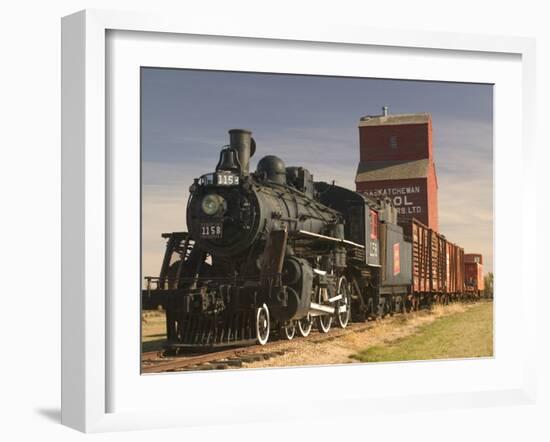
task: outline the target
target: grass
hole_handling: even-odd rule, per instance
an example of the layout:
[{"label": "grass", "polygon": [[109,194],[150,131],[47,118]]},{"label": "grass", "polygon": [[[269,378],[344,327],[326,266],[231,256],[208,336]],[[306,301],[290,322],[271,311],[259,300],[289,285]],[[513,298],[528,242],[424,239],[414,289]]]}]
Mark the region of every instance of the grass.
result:
[{"label": "grass", "polygon": [[412,360],[442,359],[455,358],[484,357],[493,356],[493,304],[488,302],[482,302],[463,312],[441,317],[427,325],[421,326],[415,334],[399,339],[387,344],[373,346],[351,356],[352,358],[365,362],[378,362]]},{"label": "grass", "polygon": [[160,350],[164,341],[166,338],[166,321],[164,312],[158,311],[149,311],[142,313],[142,351],[144,352]]}]

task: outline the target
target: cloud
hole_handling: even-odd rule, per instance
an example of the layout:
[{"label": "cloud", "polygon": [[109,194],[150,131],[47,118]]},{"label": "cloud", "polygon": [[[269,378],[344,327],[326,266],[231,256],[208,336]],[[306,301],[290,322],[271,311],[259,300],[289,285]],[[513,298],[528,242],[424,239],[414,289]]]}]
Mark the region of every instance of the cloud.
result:
[{"label": "cloud", "polygon": [[[466,251],[483,253],[487,270],[492,270],[493,254],[493,198],[492,149],[488,149],[488,143],[492,143],[492,126],[488,123],[461,121],[439,121],[437,129],[437,137],[435,141],[436,160],[439,188],[439,206],[440,230],[450,240],[462,246]],[[143,162],[143,265],[146,276],[158,274],[164,251],[164,240],[159,236],[163,232],[186,230],[185,215],[189,187],[195,178],[214,169],[218,159],[217,154],[205,156],[188,157],[187,161],[170,163],[158,162]],[[341,142],[343,129],[307,127],[303,128],[289,128],[282,131],[262,134],[262,141],[251,164],[252,170],[262,156],[269,153],[275,153],[286,161],[286,165],[302,165],[309,169],[318,181],[336,181],[338,185],[353,189],[358,157],[357,144]]]},{"label": "cloud", "polygon": [[439,229],[449,240],[458,244],[464,248],[466,253],[483,253],[485,271],[493,271],[493,142],[492,122],[487,121],[452,119],[441,119],[434,123],[434,147],[439,189]]},{"label": "cloud", "polygon": [[184,230],[188,189],[194,177],[213,170],[217,162],[220,147],[228,143],[227,129],[243,126],[252,130],[258,144],[257,152],[250,162],[253,169],[262,155],[273,154],[280,156],[288,166],[304,166],[312,172],[316,180],[334,181],[352,190],[359,156],[357,122],[361,115],[378,112],[383,104],[390,105],[390,113],[431,112],[433,120],[434,151],[439,183],[439,203],[440,229],[448,238],[469,250],[484,252],[488,268],[492,267],[493,184],[492,119],[493,86],[461,83],[428,82],[330,77],[301,76],[163,69],[145,69],[142,73],[142,126],[143,258],[145,274],[157,275],[164,250],[164,240],[159,236],[162,232]]},{"label": "cloud", "polygon": [[[186,207],[189,194],[188,190],[194,178],[213,170],[218,158],[207,166],[189,162],[185,165],[160,163],[144,163],[142,167],[145,182],[145,176],[150,184],[144,184],[142,188],[142,224],[143,270],[145,276],[154,276],[158,275],[164,252],[165,240],[161,238],[161,233],[176,231],[186,231]],[[313,172],[317,181],[336,181],[338,185],[353,188],[354,182],[355,166],[345,167],[332,167],[325,163],[321,165],[321,160],[308,164],[308,168]],[[298,159],[290,164],[299,165],[306,164],[305,160]]]},{"label": "cloud", "polygon": [[149,186],[143,189],[142,196],[142,264],[144,276],[158,276],[164,253],[166,240],[161,237],[162,233],[181,231],[186,231],[185,215],[188,196],[187,186],[180,185],[174,180],[174,186]]},{"label": "cloud", "polygon": [[445,191],[439,193],[439,221],[440,231],[451,241],[458,244],[465,249],[465,253],[482,253],[484,257],[485,271],[492,271],[493,267],[493,216],[492,193],[492,181],[484,178],[466,181],[444,177],[440,181],[440,185]]},{"label": "cloud", "polygon": [[[434,122],[434,146],[439,188],[439,206],[440,230],[451,241],[463,246],[466,252],[483,252],[486,271],[492,271],[493,251],[493,209],[492,122],[485,121],[437,118]],[[188,195],[188,189],[194,178],[213,170],[218,160],[219,147],[227,142],[227,137],[216,143],[185,136],[165,139],[183,149],[178,157],[169,161],[143,161],[143,266],[145,275],[157,275],[164,251],[164,241],[159,235],[164,232],[186,230],[185,211]],[[315,126],[289,127],[279,130],[265,130],[260,133],[256,155],[251,159],[251,169],[255,169],[258,160],[264,155],[273,154],[280,156],[288,166],[303,166],[309,169],[317,181],[335,181],[338,185],[353,189],[356,168],[359,156],[357,127],[353,124],[348,127],[336,126]]]}]

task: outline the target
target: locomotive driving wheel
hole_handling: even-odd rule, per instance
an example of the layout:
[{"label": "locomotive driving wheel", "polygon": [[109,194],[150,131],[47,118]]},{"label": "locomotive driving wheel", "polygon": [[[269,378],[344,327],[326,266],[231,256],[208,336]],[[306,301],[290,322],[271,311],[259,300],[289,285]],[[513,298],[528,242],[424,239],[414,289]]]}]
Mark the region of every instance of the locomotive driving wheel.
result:
[{"label": "locomotive driving wheel", "polygon": [[346,328],[347,325],[351,316],[351,292],[348,285],[347,279],[343,276],[339,278],[338,285],[337,295],[341,295],[342,297],[338,302],[336,306],[336,318],[338,325],[342,328]]},{"label": "locomotive driving wheel", "polygon": [[[328,333],[331,327],[333,319],[333,314],[323,314],[316,317],[316,324],[319,331],[323,333]],[[323,305],[326,301],[323,296],[326,290],[318,287],[316,289],[316,300],[319,304]]]},{"label": "locomotive driving wheel", "polygon": [[257,342],[261,345],[265,345],[269,339],[270,325],[270,320],[269,311],[265,303],[256,310],[256,322],[255,326],[256,330],[256,336]]},{"label": "locomotive driving wheel", "polygon": [[308,312],[307,316],[297,321],[297,330],[300,336],[305,337],[306,337],[310,334],[312,327],[313,323],[313,319],[309,313]]},{"label": "locomotive driving wheel", "polygon": [[280,328],[280,336],[282,339],[291,340],[294,338],[296,331],[296,325],[295,321],[286,321]]}]

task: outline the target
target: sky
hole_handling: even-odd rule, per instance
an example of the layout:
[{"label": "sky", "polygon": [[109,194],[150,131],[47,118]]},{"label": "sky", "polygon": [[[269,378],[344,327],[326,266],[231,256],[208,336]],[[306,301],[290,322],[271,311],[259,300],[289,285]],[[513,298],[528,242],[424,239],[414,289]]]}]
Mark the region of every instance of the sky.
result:
[{"label": "sky", "polygon": [[434,156],[439,187],[439,229],[449,240],[462,246],[466,253],[483,253],[485,272],[493,270],[493,85],[458,83],[232,72],[142,68],[141,75],[142,199],[142,251],[143,275],[158,276],[165,248],[161,233],[186,230],[185,213],[189,188],[194,178],[214,170],[218,160],[221,147],[229,143],[228,129],[244,128],[252,131],[257,144],[256,154],[251,158],[251,171],[264,155],[278,155],[289,166],[303,166],[312,172],[315,180],[334,181],[339,185],[355,189],[354,179],[359,159],[358,121],[361,116],[380,114],[382,106],[388,106],[390,114],[428,112],[432,115]]}]

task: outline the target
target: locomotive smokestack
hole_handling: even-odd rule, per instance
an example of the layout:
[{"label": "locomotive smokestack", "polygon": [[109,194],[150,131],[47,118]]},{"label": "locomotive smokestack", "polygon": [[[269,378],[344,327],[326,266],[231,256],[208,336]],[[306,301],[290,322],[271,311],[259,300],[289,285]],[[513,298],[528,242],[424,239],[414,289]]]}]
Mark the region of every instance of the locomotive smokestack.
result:
[{"label": "locomotive smokestack", "polygon": [[234,149],[237,152],[242,174],[247,176],[249,173],[249,165],[250,157],[254,154],[256,147],[254,139],[251,136],[251,131],[240,129],[229,129],[230,141],[230,147]]}]

